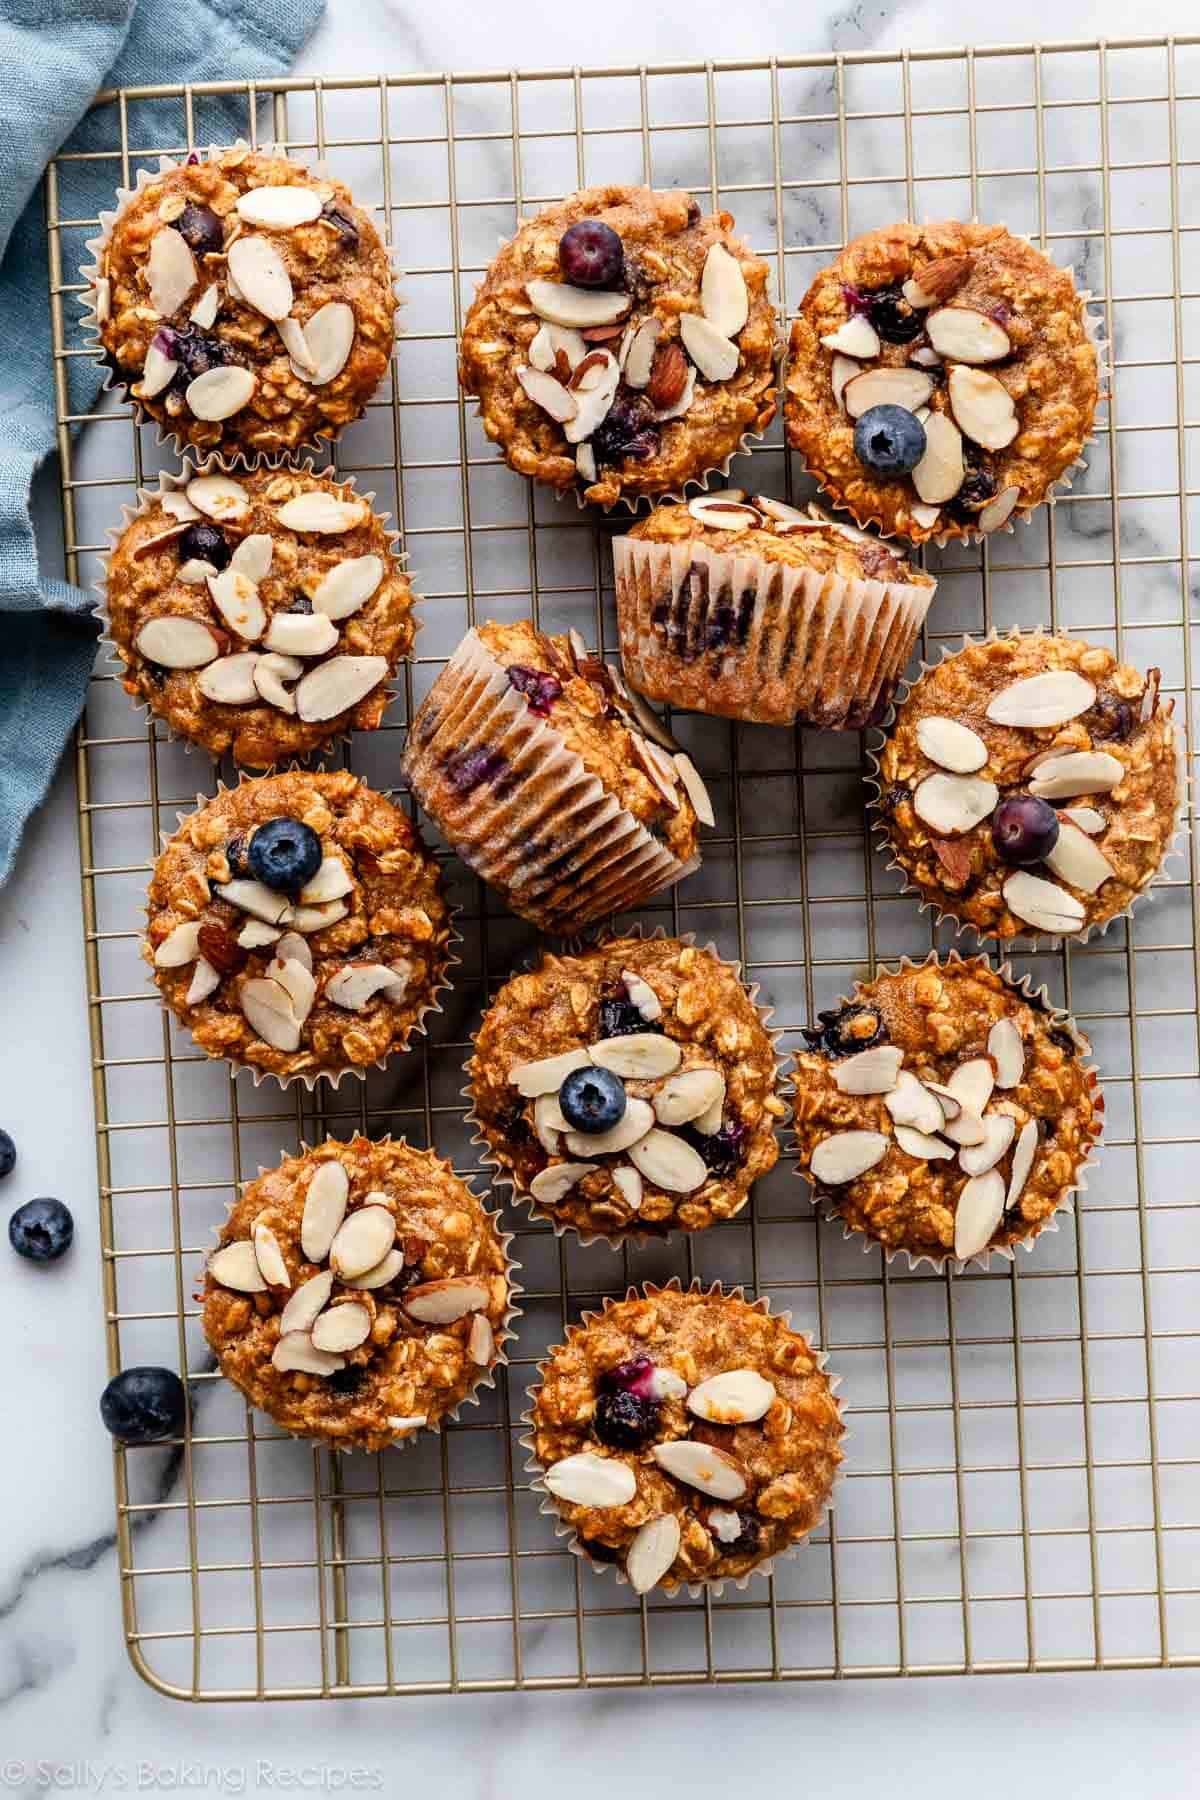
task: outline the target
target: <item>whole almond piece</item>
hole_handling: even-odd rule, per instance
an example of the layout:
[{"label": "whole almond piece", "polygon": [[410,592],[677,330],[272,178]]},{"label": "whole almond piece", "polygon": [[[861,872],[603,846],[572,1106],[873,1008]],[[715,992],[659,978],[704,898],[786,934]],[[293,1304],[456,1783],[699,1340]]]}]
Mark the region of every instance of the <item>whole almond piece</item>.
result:
[{"label": "whole almond piece", "polygon": [[904,298],[915,308],[924,309],[945,300],[963,284],[971,266],[971,258],[965,255],[939,258],[920,269],[903,287]]},{"label": "whole almond piece", "polygon": [[657,411],[674,406],[681,396],[687,380],[688,364],[680,345],[674,340],[659,346],[655,354],[649,381],[645,390],[647,398]]}]

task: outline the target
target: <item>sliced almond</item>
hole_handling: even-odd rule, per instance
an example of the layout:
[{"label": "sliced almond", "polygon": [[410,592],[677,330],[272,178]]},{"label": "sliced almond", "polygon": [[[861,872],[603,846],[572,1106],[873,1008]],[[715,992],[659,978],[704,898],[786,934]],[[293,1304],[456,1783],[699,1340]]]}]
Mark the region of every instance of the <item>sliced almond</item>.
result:
[{"label": "sliced almond", "polygon": [[289,655],[310,658],[324,655],[338,643],[339,635],[335,622],[325,615],[315,611],[308,614],[279,612],[272,617],[264,641],[269,650]]},{"label": "sliced almond", "polygon": [[844,356],[862,361],[871,359],[879,354],[881,347],[879,336],[864,314],[854,314],[834,332],[826,334],[820,340],[824,346]]},{"label": "sliced almond", "polygon": [[324,489],[314,488],[293,496],[278,508],[277,519],[286,529],[301,533],[340,534],[362,523],[367,514],[367,507],[362,500],[344,500]]},{"label": "sliced almond", "polygon": [[238,995],[239,1004],[248,1024],[268,1044],[284,1053],[293,1053],[300,1048],[301,1024],[295,1014],[290,994],[278,981],[264,977],[257,977],[244,981]]},{"label": "sliced almond", "polygon": [[725,500],[718,494],[695,496],[688,503],[688,510],[698,522],[714,529],[739,532],[759,526],[763,522],[755,507]]},{"label": "sliced almond", "polygon": [[715,826],[715,813],[708,791],[691,758],[682,752],[677,752],[674,759],[682,782],[700,823],[709,827]]},{"label": "sliced almond", "polygon": [[563,1162],[546,1168],[533,1178],[530,1184],[530,1194],[543,1205],[555,1205],[588,1174],[599,1165],[590,1162]]},{"label": "sliced almond", "polygon": [[485,1313],[478,1311],[473,1319],[467,1341],[467,1354],[470,1361],[480,1367],[486,1367],[493,1359],[495,1352],[495,1338],[492,1326]]},{"label": "sliced almond", "polygon": [[914,309],[924,310],[943,301],[963,283],[970,269],[972,259],[966,255],[941,257],[921,267],[914,277],[905,282],[902,289],[904,297]]},{"label": "sliced almond", "polygon": [[673,759],[660,746],[644,736],[631,725],[630,730],[631,742],[635,757],[665,800],[677,810],[680,804],[678,792],[678,772]]},{"label": "sliced almond", "polygon": [[[631,1033],[625,1035],[603,1039],[590,1046],[585,1058],[626,1079],[654,1079],[674,1073],[683,1058],[680,1046],[675,1040],[662,1033]],[[540,1065],[526,1065],[526,1069],[536,1068]],[[564,1059],[547,1059],[558,1062]],[[526,1090],[518,1083],[521,1092]]]},{"label": "sliced almond", "polygon": [[938,368],[942,367],[941,359],[933,349],[926,345],[919,345],[910,353],[909,361],[923,368]]},{"label": "sliced almond", "polygon": [[941,1137],[928,1134],[908,1125],[896,1124],[895,1137],[898,1144],[905,1152],[921,1160],[933,1160],[952,1159],[955,1154],[954,1147],[944,1141]]},{"label": "sliced almond", "polygon": [[959,1195],[955,1211],[954,1255],[960,1261],[965,1261],[983,1251],[988,1245],[1003,1214],[1005,1189],[1003,1179],[996,1169],[968,1180]]},{"label": "sliced almond", "polygon": [[553,1496],[571,1504],[594,1508],[627,1505],[635,1496],[638,1487],[633,1469],[618,1457],[604,1457],[586,1450],[564,1458],[551,1465],[543,1476],[544,1485]]},{"label": "sliced almond", "polygon": [[386,570],[382,557],[371,554],[344,560],[336,564],[323,578],[312,597],[314,612],[334,620],[340,620],[356,614],[378,589]]},{"label": "sliced almond", "polygon": [[976,732],[956,721],[938,716],[926,716],[918,721],[916,729],[917,742],[924,755],[944,769],[960,774],[971,774],[982,768],[988,760],[988,747]]},{"label": "sliced almond", "polygon": [[459,1277],[436,1280],[416,1285],[407,1290],[402,1301],[404,1311],[419,1322],[438,1325],[448,1324],[486,1307],[488,1300],[488,1289],[479,1281]]},{"label": "sliced almond", "polygon": [[192,1006],[200,1004],[214,992],[220,984],[221,973],[201,955],[196,961],[192,978],[185,997],[185,1005]]},{"label": "sliced almond", "polygon": [[542,410],[557,422],[564,423],[576,417],[579,411],[579,402],[576,396],[551,374],[529,367],[522,367],[517,369],[517,379],[528,397]]},{"label": "sliced almond", "polygon": [[349,1213],[337,1231],[329,1250],[329,1266],[340,1280],[351,1280],[376,1267],[391,1248],[395,1239],[396,1224],[394,1214],[386,1206],[366,1204]]},{"label": "sliced almond", "polygon": [[878,1045],[840,1061],[834,1071],[835,1086],[843,1093],[860,1095],[885,1094],[897,1085],[903,1058],[903,1050],[892,1046]]},{"label": "sliced almond", "polygon": [[316,872],[300,891],[300,902],[309,905],[317,905],[336,900],[353,891],[355,879],[340,857],[331,855],[324,857]]},{"label": "sliced almond", "polygon": [[188,527],[184,522],[175,522],[162,531],[150,537],[142,539],[132,551],[133,560],[137,561],[153,554],[159,549],[178,542],[179,538],[187,531]]},{"label": "sliced almond", "polygon": [[1009,1115],[996,1113],[986,1116],[983,1121],[984,1137],[980,1144],[961,1148],[958,1154],[959,1165],[971,1177],[984,1175],[999,1162],[1011,1144],[1016,1130],[1016,1120]]},{"label": "sliced almond", "polygon": [[597,478],[597,467],[595,455],[593,448],[590,443],[582,442],[576,446],[575,453],[576,468],[580,479],[589,484],[595,482]]},{"label": "sliced almond", "polygon": [[199,934],[201,927],[199,921],[186,921],[173,928],[156,948],[154,954],[154,965],[160,968],[173,968],[186,966],[194,961],[199,954]]},{"label": "sliced almond", "polygon": [[717,1102],[723,1106],[726,1084],[724,1076],[716,1069],[697,1068],[671,1075],[653,1097],[653,1115],[663,1126],[676,1126],[693,1120]]},{"label": "sliced almond", "polygon": [[1020,496],[1020,489],[1014,485],[1005,488],[978,514],[976,523],[981,533],[989,534],[1001,528],[1008,520],[1016,506]]},{"label": "sliced almond", "polygon": [[1034,1163],[1039,1136],[1037,1120],[1031,1119],[1022,1126],[1016,1141],[1010,1168],[1010,1177],[1004,1204],[1006,1211],[1011,1211],[1018,1203]]},{"label": "sliced almond", "polygon": [[191,250],[182,235],[170,225],[156,231],[151,241],[146,266],[146,274],[151,305],[160,316],[168,318],[180,309],[194,288],[198,278],[195,261]]},{"label": "sliced almond", "polygon": [[559,1156],[562,1151],[562,1137],[571,1128],[561,1111],[556,1093],[549,1093],[538,1096],[534,1103],[534,1132],[542,1146],[550,1156]]},{"label": "sliced almond", "polygon": [[310,349],[303,329],[297,320],[289,316],[275,320],[276,328],[282,344],[294,367],[304,372],[308,378],[317,372],[317,365]]},{"label": "sliced almond", "polygon": [[942,1130],[944,1123],[944,1114],[937,1098],[910,1071],[900,1070],[894,1089],[884,1094],[884,1104],[895,1123],[909,1125],[924,1133],[932,1135]]},{"label": "sliced almond", "polygon": [[189,523],[202,516],[199,510],[188,497],[186,493],[176,490],[163,492],[158,498],[162,511],[175,521]]},{"label": "sliced almond", "polygon": [[691,1389],[687,1397],[687,1409],[696,1416],[711,1423],[726,1425],[736,1425],[755,1422],[764,1417],[777,1395],[773,1384],[754,1369],[739,1368],[726,1371],[707,1379]]},{"label": "sliced almond", "polygon": [[530,303],[538,316],[555,324],[579,330],[616,322],[627,314],[632,303],[629,294],[576,287],[569,284],[534,279],[525,285]]},{"label": "sliced almond", "polygon": [[141,379],[137,390],[140,397],[150,398],[160,394],[170,383],[179,369],[179,361],[168,356],[152,341],[147,350]]},{"label": "sliced almond", "polygon": [[280,1336],[272,1353],[272,1365],[281,1372],[299,1372],[325,1377],[337,1373],[346,1366],[343,1356],[320,1350],[314,1346],[308,1333],[296,1331]]},{"label": "sliced almond", "polygon": [[749,297],[740,262],[722,244],[714,243],[707,252],[702,274],[700,291],[702,309],[705,317],[718,333],[728,339],[734,338],[746,324],[749,311]]},{"label": "sliced almond", "polygon": [[651,1370],[647,1379],[646,1391],[651,1399],[660,1402],[677,1399],[681,1400],[685,1399],[688,1391],[688,1383],[673,1369],[658,1364]]},{"label": "sliced almond", "polygon": [[311,387],[323,386],[334,380],[342,371],[349,357],[355,339],[356,323],[353,309],[346,302],[328,302],[309,318],[304,327],[304,337],[308,355],[308,367],[292,359],[292,370]]},{"label": "sliced almond", "polygon": [[591,353],[572,378],[575,385],[573,393],[578,409],[575,415],[564,423],[564,436],[569,444],[577,444],[591,437],[610,409],[620,381],[620,368],[615,358],[606,350],[598,350]]},{"label": "sliced almond", "polygon": [[616,1153],[630,1148],[646,1135],[654,1125],[655,1113],[648,1101],[630,1096],[623,1115],[616,1125],[600,1133],[584,1133],[569,1128],[566,1135],[566,1147],[571,1154],[584,1157],[595,1155]]},{"label": "sliced almond", "polygon": [[703,1186],[708,1177],[708,1169],[702,1158],[684,1139],[669,1132],[654,1128],[629,1148],[630,1159],[646,1181],[666,1192],[677,1193],[691,1193]]},{"label": "sliced almond", "polygon": [[629,1001],[647,1022],[653,1022],[662,1016],[662,1005],[654,989],[641,977],[631,970],[621,970],[621,978],[624,983]]},{"label": "sliced almond", "polygon": [[290,1289],[291,1281],[278,1239],[272,1229],[264,1223],[256,1221],[252,1230],[252,1243],[259,1269],[269,1285]]},{"label": "sliced almond", "polygon": [[298,714],[303,722],[324,722],[352,709],[386,677],[388,666],[386,657],[343,655],[333,657],[320,664],[301,680],[294,692]]},{"label": "sliced almond", "polygon": [[269,925],[281,925],[291,910],[287,898],[256,880],[239,878],[228,883],[216,885],[215,892],[234,906]]},{"label": "sliced almond", "polygon": [[1060,821],[1059,833],[1054,845],[1042,860],[1061,879],[1083,892],[1094,893],[1116,873],[1106,856],[1085,832],[1064,819]]},{"label": "sliced almond", "polygon": [[135,647],[146,660],[172,669],[187,669],[205,666],[215,660],[219,653],[219,645],[211,630],[200,621],[180,616],[165,616],[149,620],[140,630],[135,641]]},{"label": "sliced almond", "polygon": [[96,279],[93,284],[95,323],[100,326],[111,317],[111,282],[108,277],[101,277]]},{"label": "sliced almond", "polygon": [[702,376],[708,381],[719,382],[727,381],[736,373],[740,360],[739,348],[700,314],[685,313],[680,316],[680,335],[685,349]]},{"label": "sliced almond", "polygon": [[1084,806],[1065,809],[1059,818],[1069,820],[1089,836],[1102,834],[1108,825],[1104,815],[1094,808]]},{"label": "sliced almond", "polygon": [[962,485],[965,473],[962,436],[954,422],[943,412],[932,413],[923,421],[925,433],[925,452],[910,474],[912,482],[922,501],[928,504],[938,505],[953,498]]},{"label": "sliced almond", "polygon": [[[297,1332],[308,1332],[329,1301],[334,1280],[333,1271],[326,1269],[301,1284],[293,1293],[280,1315],[279,1326],[281,1335]],[[338,1166],[330,1164],[324,1167]]]},{"label": "sliced almond", "polygon": [[293,681],[303,673],[303,665],[298,659],[272,653],[257,656],[253,674],[254,685],[260,697],[278,710],[290,715],[296,712],[295,695],[283,685],[285,681]]},{"label": "sliced almond", "polygon": [[637,1212],[640,1208],[643,1196],[643,1181],[640,1172],[635,1168],[622,1165],[612,1170],[612,1180],[631,1211]]},{"label": "sliced almond", "polygon": [[627,386],[641,391],[649,382],[658,338],[662,328],[661,321],[655,317],[649,317],[633,332],[623,367],[624,379]]},{"label": "sliced almond", "polygon": [[932,346],[942,357],[970,365],[986,364],[1000,360],[1010,353],[1012,346],[1008,334],[996,321],[974,308],[962,306],[946,306],[930,312],[925,322],[927,336]]},{"label": "sliced almond", "polygon": [[298,961],[308,972],[312,973],[313,963],[312,952],[305,938],[294,931],[290,931],[278,938],[276,956],[281,962]]},{"label": "sliced almond", "polygon": [[926,1080],[924,1086],[937,1097],[945,1122],[951,1122],[960,1116],[963,1110],[962,1103],[948,1088],[941,1084]]},{"label": "sliced almond", "polygon": [[1048,758],[1040,763],[1030,783],[1030,794],[1048,799],[1069,798],[1084,794],[1109,792],[1121,782],[1125,773],[1123,764],[1109,752],[1068,752]]},{"label": "sliced almond", "polygon": [[844,391],[847,383],[861,372],[858,364],[846,355],[836,354],[831,367],[831,385],[835,405],[842,406]]},{"label": "sliced almond", "polygon": [[325,997],[339,1007],[354,1012],[362,1012],[377,994],[390,1001],[398,989],[401,1000],[407,988],[407,979],[401,980],[390,967],[377,963],[354,963],[339,969],[328,981],[325,990]]},{"label": "sliced almond", "polygon": [[985,1141],[987,1135],[984,1119],[979,1112],[964,1107],[953,1120],[946,1120],[941,1129],[941,1134],[959,1147],[980,1145]]},{"label": "sliced almond", "polygon": [[383,1287],[396,1279],[402,1272],[405,1265],[405,1258],[402,1250],[394,1246],[378,1265],[349,1281],[347,1285],[362,1290],[370,1291]]},{"label": "sliced almond", "polygon": [[203,559],[190,558],[180,564],[176,574],[180,581],[189,585],[204,585],[210,577],[216,576],[218,572],[215,566]]},{"label": "sliced almond", "polygon": [[951,1094],[958,1099],[964,1111],[982,1115],[994,1090],[996,1070],[992,1059],[990,1055],[970,1059],[957,1067],[946,1084]]},{"label": "sliced almond", "polygon": [[237,942],[241,948],[251,949],[269,946],[280,940],[281,933],[278,927],[266,924],[252,917],[238,934]]},{"label": "sliced almond", "polygon": [[719,1132],[722,1126],[724,1110],[724,1092],[707,1108],[692,1121],[694,1129],[704,1136],[712,1136]]},{"label": "sliced almond", "polygon": [[417,1414],[402,1416],[389,1416],[387,1421],[388,1425],[396,1435],[397,1440],[426,1425],[428,1421],[428,1414]]},{"label": "sliced almond", "polygon": [[274,540],[268,533],[253,533],[243,538],[234,551],[229,566],[245,576],[254,583],[258,583],[269,574],[273,562]]},{"label": "sliced almond", "polygon": [[236,522],[250,511],[250,500],[247,490],[239,483],[226,475],[203,475],[192,479],[186,486],[186,499],[198,512],[219,522]]},{"label": "sliced almond", "polygon": [[940,836],[960,835],[972,830],[991,814],[999,799],[998,789],[994,783],[979,776],[938,773],[925,777],[918,785],[913,796],[914,810],[924,823]]},{"label": "sliced almond", "polygon": [[288,184],[252,188],[240,194],[235,203],[236,214],[247,224],[286,230],[317,219],[322,211],[322,200],[314,189]]},{"label": "sliced almond", "polygon": [[668,1572],[676,1559],[681,1541],[681,1530],[678,1518],[672,1513],[647,1521],[639,1527],[632,1540],[626,1555],[625,1569],[630,1585],[635,1593],[642,1594],[651,1591]]},{"label": "sliced almond", "polygon": [[535,1098],[543,1094],[557,1093],[567,1075],[591,1064],[592,1058],[587,1050],[580,1048],[525,1064],[515,1065],[508,1071],[507,1079],[524,1098]]},{"label": "sliced almond", "polygon": [[330,1160],[321,1163],[309,1182],[302,1215],[301,1246],[305,1256],[310,1262],[319,1263],[326,1259],[334,1239],[344,1220],[349,1196],[349,1177],[340,1161]]},{"label": "sliced almond", "polygon": [[214,604],[228,628],[246,642],[256,642],[261,638],[266,626],[266,614],[255,583],[231,566],[207,583]]},{"label": "sliced almond", "polygon": [[956,422],[964,435],[984,448],[998,450],[1008,445],[1017,434],[1019,423],[1013,401],[1008,391],[998,379],[978,369],[957,364],[950,371],[947,384],[950,403]]},{"label": "sliced almond", "polygon": [[302,1025],[309,1015],[315,1000],[315,982],[309,965],[296,959],[283,957],[278,951],[275,958],[266,969],[266,977],[279,983],[290,996],[293,1012],[298,1024]]},{"label": "sliced almond", "polygon": [[855,419],[877,405],[895,405],[913,413],[928,401],[933,391],[933,382],[930,376],[915,367],[890,368],[882,367],[860,373],[846,384],[842,398],[846,410],[850,417]]},{"label": "sliced almond", "polygon": [[889,1139],[879,1132],[854,1130],[834,1134],[821,1141],[813,1151],[810,1167],[813,1179],[822,1185],[839,1186],[852,1182],[884,1158],[887,1152]]},{"label": "sliced almond", "polygon": [[272,321],[282,320],[290,313],[294,299],[292,283],[283,259],[273,244],[266,238],[253,235],[243,235],[230,244],[227,253],[227,266],[241,293],[243,300],[256,311]]},{"label": "sliced almond", "polygon": [[196,418],[208,422],[222,421],[243,409],[253,395],[257,384],[255,375],[249,370],[235,365],[226,365],[208,370],[190,382],[184,396],[189,409]]},{"label": "sliced almond", "polygon": [[988,1034],[987,1049],[995,1068],[995,1086],[1003,1090],[1009,1090],[1018,1086],[1023,1078],[1026,1058],[1024,1043],[1018,1025],[1010,1018],[1004,1017],[994,1022]]},{"label": "sliced almond", "polygon": [[1085,907],[1071,894],[1059,885],[1020,869],[1007,878],[1002,887],[1002,895],[1007,906],[1016,916],[1036,930],[1055,935],[1070,934],[1081,929],[1086,919]]},{"label": "sliced almond", "polygon": [[743,1472],[733,1457],[720,1449],[689,1439],[678,1439],[654,1445],[652,1451],[654,1462],[668,1474],[716,1500],[735,1501],[745,1495],[747,1484]]},{"label": "sliced almond", "polygon": [[318,1317],[311,1330],[311,1339],[315,1348],[329,1352],[345,1352],[358,1347],[370,1334],[372,1319],[367,1307],[357,1302],[347,1301],[329,1308]]},{"label": "sliced almond", "polygon": [[1096,690],[1091,682],[1072,670],[1053,670],[1012,682],[993,696],[986,709],[986,716],[995,723],[1008,726],[1039,729],[1063,725],[1091,708],[1096,701]]},{"label": "sliced almond", "polygon": [[258,1264],[252,1242],[248,1238],[235,1241],[219,1248],[210,1256],[207,1266],[207,1273],[223,1286],[239,1292],[253,1293],[266,1291],[268,1284]]},{"label": "sliced almond", "polygon": [[589,353],[589,346],[578,331],[548,322],[543,322],[529,345],[528,355],[530,364],[537,370],[552,371],[557,365],[557,352],[561,349],[565,355],[572,372]]}]

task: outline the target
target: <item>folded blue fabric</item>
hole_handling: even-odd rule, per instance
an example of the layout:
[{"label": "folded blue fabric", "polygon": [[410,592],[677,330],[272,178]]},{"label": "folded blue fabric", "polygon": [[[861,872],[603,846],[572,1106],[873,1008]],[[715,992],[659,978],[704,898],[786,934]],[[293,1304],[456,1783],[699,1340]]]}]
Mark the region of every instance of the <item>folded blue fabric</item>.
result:
[{"label": "folded blue fabric", "polygon": [[[0,0],[0,477],[0,611],[7,614],[0,643],[0,884],[8,877],[26,821],[42,800],[83,702],[95,653],[94,598],[78,587],[39,577],[29,493],[36,469],[55,448],[55,415],[42,183],[46,163],[66,139],[68,149],[110,153],[120,145],[115,107],[84,115],[98,88],[222,80],[262,80],[285,72],[320,17],[325,0]],[[111,155],[71,165],[61,215],[94,218],[123,180],[122,162]],[[186,142],[183,104],[159,101],[129,106],[129,142],[142,152]],[[194,137],[201,144],[249,135],[245,101],[204,99],[194,102]],[[104,378],[92,361],[78,357],[69,364],[71,410],[90,411]],[[83,233],[62,235],[64,279],[71,280],[84,254]],[[74,298],[63,301],[76,343]]]}]

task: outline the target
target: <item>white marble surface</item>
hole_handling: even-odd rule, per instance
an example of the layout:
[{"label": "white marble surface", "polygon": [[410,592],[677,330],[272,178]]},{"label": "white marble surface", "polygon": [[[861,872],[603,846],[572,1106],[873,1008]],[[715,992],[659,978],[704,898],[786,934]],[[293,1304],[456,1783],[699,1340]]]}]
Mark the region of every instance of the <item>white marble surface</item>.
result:
[{"label": "white marble surface", "polygon": [[[16,1793],[186,1789],[204,1772],[211,1792],[270,1791],[271,1773],[254,1774],[257,1758],[297,1770],[377,1771],[376,1791],[528,1796],[657,1791],[678,1781],[685,1792],[720,1795],[758,1780],[819,1795],[921,1790],[932,1799],[970,1788],[979,1795],[1185,1792],[1200,1746],[1200,1675],[1180,1673],[856,1684],[709,1692],[621,1693],[259,1707],[179,1707],[139,1683],[121,1649],[108,1444],[95,1415],[101,1333],[94,1222],[95,1183],[70,781],[64,777],[27,843],[16,880],[0,898],[0,993],[3,997],[0,1118],[20,1140],[22,1162],[5,1202],[54,1191],[74,1203],[82,1239],[69,1266],[41,1273],[2,1253],[0,1435],[7,1461],[0,1498],[0,1786]],[[422,13],[405,0],[336,0],[300,67],[311,72],[672,60],[691,57],[1029,39],[1048,24],[1062,37],[1195,28],[1185,0],[1146,0],[1133,17],[1121,0],[1070,7],[1049,18],[1042,0],[911,5],[874,4],[802,9],[742,0],[734,8],[702,0],[609,0],[598,8],[444,0]]]}]

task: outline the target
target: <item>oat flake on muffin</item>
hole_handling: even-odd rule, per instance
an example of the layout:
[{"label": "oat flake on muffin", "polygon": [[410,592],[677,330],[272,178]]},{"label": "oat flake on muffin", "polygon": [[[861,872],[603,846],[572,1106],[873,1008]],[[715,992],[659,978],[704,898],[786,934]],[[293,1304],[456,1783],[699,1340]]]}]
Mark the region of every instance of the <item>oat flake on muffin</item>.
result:
[{"label": "oat flake on muffin", "polygon": [[608,185],[580,191],[523,223],[489,268],[465,323],[460,350],[460,377],[465,391],[479,400],[483,426],[515,470],[604,506],[672,491],[725,466],[747,434],[761,435],[775,414],[776,316],[767,292],[768,266],[732,234],[733,219],[727,212],[705,218],[687,192]]}]

